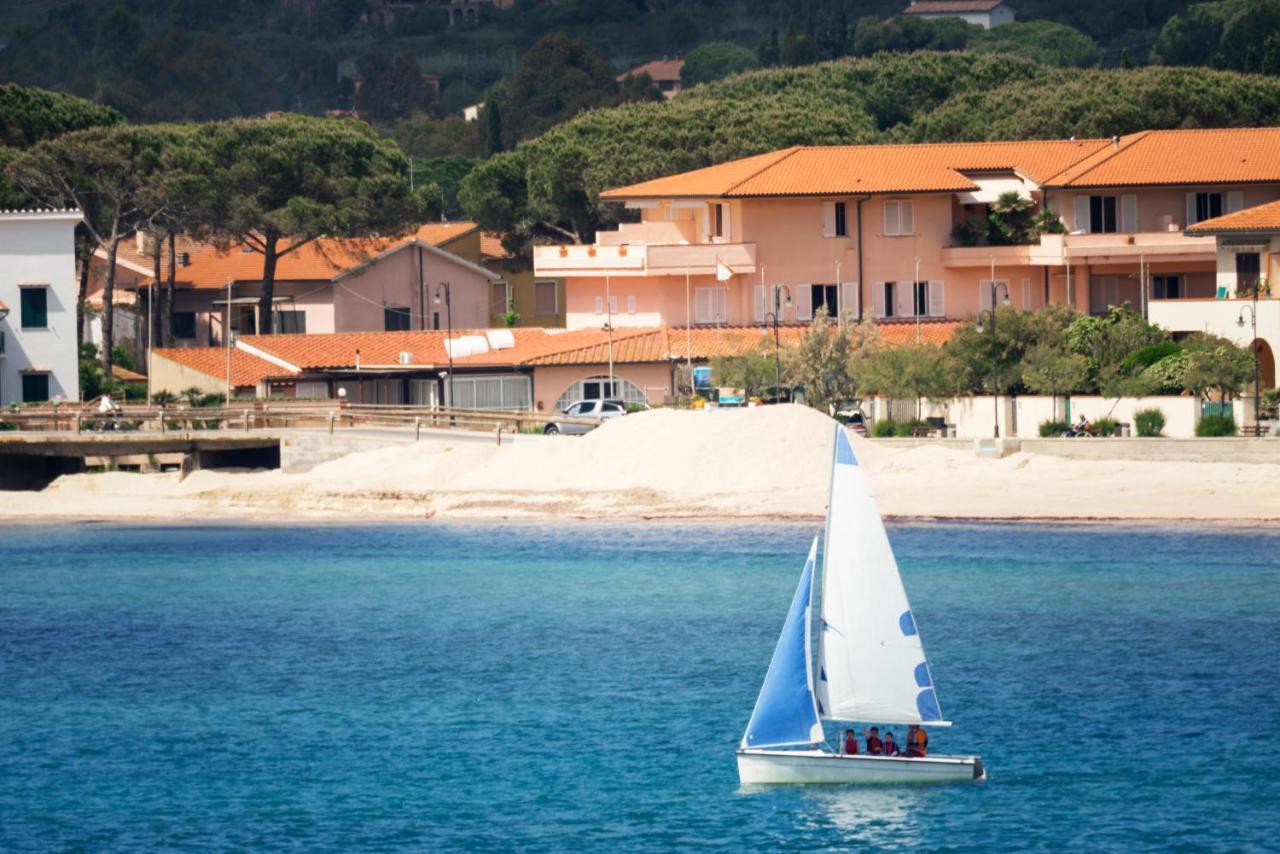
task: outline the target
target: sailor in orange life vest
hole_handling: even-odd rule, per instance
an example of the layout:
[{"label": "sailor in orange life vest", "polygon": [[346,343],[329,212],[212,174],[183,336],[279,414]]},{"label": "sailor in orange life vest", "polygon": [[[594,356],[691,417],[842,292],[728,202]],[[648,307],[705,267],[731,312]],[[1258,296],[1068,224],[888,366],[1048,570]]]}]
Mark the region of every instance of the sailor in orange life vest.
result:
[{"label": "sailor in orange life vest", "polygon": [[858,754],[858,744],[856,736],[853,730],[847,729],[844,738],[844,753],[848,755],[854,755]]},{"label": "sailor in orange life vest", "polygon": [[910,757],[924,758],[927,754],[928,736],[924,729],[914,724],[909,726],[906,741],[906,755]]},{"label": "sailor in orange life vest", "polygon": [[866,741],[868,755],[882,755],[884,751],[884,745],[880,738],[878,727],[871,727],[869,735],[864,730],[864,737]]}]

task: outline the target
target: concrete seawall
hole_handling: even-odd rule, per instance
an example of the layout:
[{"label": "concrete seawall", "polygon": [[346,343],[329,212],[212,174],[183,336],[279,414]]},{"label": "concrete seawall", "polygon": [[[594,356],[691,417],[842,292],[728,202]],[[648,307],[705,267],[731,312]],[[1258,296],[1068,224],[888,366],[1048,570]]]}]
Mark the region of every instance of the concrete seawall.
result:
[{"label": "concrete seawall", "polygon": [[[980,456],[1001,457],[1020,452],[1083,460],[1120,460],[1253,463],[1280,464],[1280,438],[1225,437],[1219,438],[1156,438],[1144,437],[1116,438],[1070,439],[1057,438],[967,439],[903,438],[870,440],[893,448],[942,447],[953,450],[973,450]],[[998,448],[992,448],[993,442],[998,442]]]}]

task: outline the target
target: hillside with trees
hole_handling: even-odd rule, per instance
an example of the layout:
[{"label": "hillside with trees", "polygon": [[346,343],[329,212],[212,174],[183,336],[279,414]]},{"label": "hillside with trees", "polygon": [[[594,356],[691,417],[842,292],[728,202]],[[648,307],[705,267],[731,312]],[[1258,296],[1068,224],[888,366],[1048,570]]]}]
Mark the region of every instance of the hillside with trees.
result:
[{"label": "hillside with trees", "polygon": [[1110,136],[1149,129],[1280,124],[1280,79],[1204,69],[1161,68],[1068,70],[1002,54],[915,51],[807,66],[754,71],[696,88],[669,102],[635,103],[587,112],[479,165],[463,182],[460,198],[467,212],[486,227],[508,234],[513,249],[540,239],[587,239],[596,228],[616,223],[619,206],[598,204],[597,194],[605,189],[792,145]]}]

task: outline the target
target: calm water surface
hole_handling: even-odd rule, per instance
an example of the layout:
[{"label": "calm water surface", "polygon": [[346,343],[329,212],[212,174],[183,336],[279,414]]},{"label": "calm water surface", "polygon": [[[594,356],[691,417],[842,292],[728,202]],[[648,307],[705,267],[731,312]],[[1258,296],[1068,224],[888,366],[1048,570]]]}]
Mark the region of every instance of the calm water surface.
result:
[{"label": "calm water surface", "polygon": [[0,528],[0,850],[290,847],[298,850],[486,848],[785,848],[901,846],[962,849],[1275,849],[1280,825],[1280,624],[1280,532],[924,524],[890,529],[951,731],[933,731],[931,748],[983,754],[991,774],[986,783],[930,787],[741,789],[733,757],[813,533],[809,527],[432,526],[147,528],[86,525]]}]

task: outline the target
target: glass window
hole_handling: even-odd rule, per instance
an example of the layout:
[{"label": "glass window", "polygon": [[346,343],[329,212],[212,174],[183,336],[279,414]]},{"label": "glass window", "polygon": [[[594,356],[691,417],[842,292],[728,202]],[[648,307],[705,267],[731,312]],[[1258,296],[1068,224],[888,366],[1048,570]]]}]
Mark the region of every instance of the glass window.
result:
[{"label": "glass window", "polygon": [[409,307],[384,307],[384,327],[385,331],[406,331],[410,329],[410,319],[411,315]]},{"label": "glass window", "polygon": [[838,315],[837,302],[837,286],[833,284],[816,284],[811,286],[811,302],[812,310],[816,313],[820,307],[825,307],[828,317],[834,318]]},{"label": "glass window", "polygon": [[926,281],[914,283],[914,315],[920,317],[928,316],[928,301],[929,283]]},{"label": "glass window", "polygon": [[491,314],[497,316],[504,315],[508,310],[508,305],[507,286],[505,282],[495,282],[491,284]]},{"label": "glass window", "polygon": [[842,237],[848,236],[846,206],[846,202],[838,202],[834,204],[834,213],[835,217],[834,226],[834,230],[835,236]]},{"label": "glass window", "polygon": [[555,411],[561,411],[579,401],[589,404],[596,400],[607,398],[621,401],[625,404],[636,403],[647,403],[647,398],[644,390],[627,380],[616,376],[610,389],[609,377],[590,377],[574,383],[561,394],[554,407]]},{"label": "glass window", "polygon": [[1222,193],[1201,192],[1196,194],[1196,221],[1200,222],[1221,216],[1223,211],[1222,206]]},{"label": "glass window", "polygon": [[298,310],[277,310],[275,314],[275,328],[277,333],[288,334],[304,334],[306,330],[306,316],[304,311]]},{"label": "glass window", "polygon": [[535,285],[535,314],[543,316],[552,316],[557,314],[557,286],[555,281],[537,281]]},{"label": "glass window", "polygon": [[1181,276],[1175,275],[1157,275],[1152,278],[1152,294],[1155,299],[1176,299],[1182,296],[1181,282]]},{"label": "glass window", "polygon": [[713,234],[717,237],[724,237],[724,210],[722,204],[718,203],[714,205],[714,229]]},{"label": "glass window", "polygon": [[896,313],[896,283],[887,281],[884,285],[884,317],[893,317]]},{"label": "glass window", "polygon": [[22,329],[43,329],[48,327],[48,289],[44,287],[23,287],[20,291],[21,325]]},{"label": "glass window", "polygon": [[34,403],[49,401],[49,375],[45,373],[27,373],[22,375],[22,398],[24,403]]},{"label": "glass window", "polygon": [[175,312],[173,316],[172,327],[173,336],[178,339],[190,340],[196,338],[196,316],[195,312]]},{"label": "glass window", "polygon": [[1090,196],[1090,233],[1117,233],[1116,208],[1116,196]]}]

